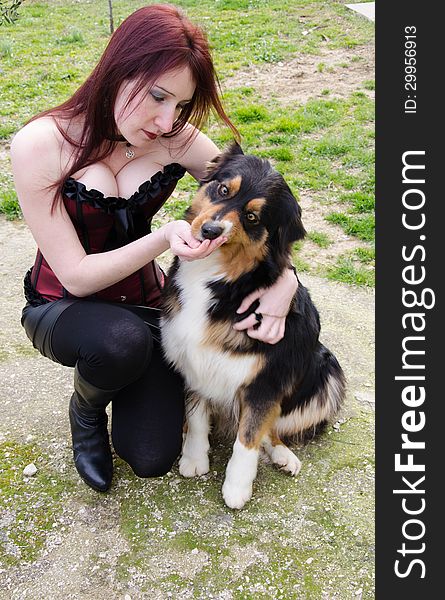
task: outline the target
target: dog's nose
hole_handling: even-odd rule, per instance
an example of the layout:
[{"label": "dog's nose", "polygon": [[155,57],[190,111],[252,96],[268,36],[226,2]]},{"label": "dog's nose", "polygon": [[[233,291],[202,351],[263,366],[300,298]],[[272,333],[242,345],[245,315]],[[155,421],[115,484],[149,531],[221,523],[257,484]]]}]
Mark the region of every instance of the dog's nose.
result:
[{"label": "dog's nose", "polygon": [[201,228],[201,232],[203,237],[206,239],[208,239],[212,240],[216,238],[221,235],[223,231],[223,227],[214,223],[204,223]]}]

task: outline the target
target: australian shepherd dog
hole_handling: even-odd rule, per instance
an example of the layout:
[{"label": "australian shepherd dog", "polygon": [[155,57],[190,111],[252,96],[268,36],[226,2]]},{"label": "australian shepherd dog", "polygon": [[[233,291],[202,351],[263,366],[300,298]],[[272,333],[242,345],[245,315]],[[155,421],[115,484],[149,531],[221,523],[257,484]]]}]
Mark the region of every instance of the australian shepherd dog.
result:
[{"label": "australian shepherd dog", "polygon": [[236,312],[244,298],[256,289],[270,287],[290,264],[292,243],[304,237],[305,231],[301,221],[301,209],[283,178],[268,161],[244,154],[236,143],[229,150],[210,163],[208,176],[204,179],[185,217],[191,225],[193,234],[198,240],[213,239],[223,234],[228,240],[205,259],[187,262],[175,259],[169,272],[162,320],[162,342],[165,356],[184,377],[188,394],[186,431],[179,466],[180,473],[186,477],[203,475],[209,471],[209,436],[211,415],[222,412],[223,422],[235,421],[237,433],[222,490],[225,503],[232,508],[241,509],[251,497],[260,450],[264,450],[273,464],[292,475],[299,473],[301,462],[282,440],[314,429],[335,417],[344,399],[345,382],[342,370],[334,355],[319,341],[320,324],[319,316],[306,288],[300,282],[286,319],[284,338],[274,345],[250,338],[246,332],[235,330],[232,325],[258,308],[258,300],[241,316]]}]

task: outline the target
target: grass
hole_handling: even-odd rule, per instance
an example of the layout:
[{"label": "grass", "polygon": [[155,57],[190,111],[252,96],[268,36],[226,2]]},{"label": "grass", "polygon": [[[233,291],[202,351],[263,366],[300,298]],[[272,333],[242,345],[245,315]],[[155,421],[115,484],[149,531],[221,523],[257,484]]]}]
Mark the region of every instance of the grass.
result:
[{"label": "grass", "polygon": [[[36,446],[8,441],[0,443],[0,503],[2,518],[0,545],[0,565],[14,565],[26,561],[34,560],[43,546],[59,515],[62,511],[62,494],[67,491],[67,482],[51,466],[49,457]],[[38,470],[34,477],[23,477],[23,470],[29,463],[34,463]]]},{"label": "grass", "polygon": [[313,231],[307,233],[307,238],[317,245],[322,248],[328,248],[332,243],[328,235],[322,232]]},{"label": "grass", "polygon": [[338,260],[336,265],[328,269],[328,277],[333,280],[339,281],[344,283],[362,286],[375,287],[375,276],[374,271],[357,264],[352,258],[345,256],[341,256]]},{"label": "grass", "polygon": [[[368,242],[373,240],[374,103],[363,90],[355,93],[346,99],[333,98],[327,88],[319,99],[312,99],[301,105],[283,107],[274,100],[272,88],[269,100],[258,101],[255,86],[251,85],[226,90],[224,100],[228,113],[241,132],[244,150],[268,158],[285,177],[297,197],[299,191],[309,190],[340,199],[346,210],[329,215],[329,222],[343,228],[348,235]],[[77,88],[94,66],[109,38],[109,25],[106,3],[71,0],[54,0],[50,3],[31,0],[21,6],[19,20],[13,25],[0,28],[0,54],[2,58],[2,101],[0,107],[0,140],[7,144],[16,130],[32,115],[63,100]],[[193,20],[203,25],[211,41],[217,70],[223,82],[240,68],[288,60],[300,54],[319,55],[323,51],[359,46],[373,39],[373,24],[358,18],[341,3],[318,0],[179,0],[176,4],[183,7]],[[9,168],[2,168],[0,174],[0,211],[12,220],[20,215]],[[196,185],[189,176],[179,183],[180,196],[169,201],[166,207],[167,217],[177,218],[181,216]],[[114,18],[116,26],[133,10],[145,4],[144,0],[113,0]],[[207,132],[221,148],[231,139],[231,134],[211,119]],[[322,73],[329,71],[321,57],[316,70]],[[368,80],[362,83],[364,90],[374,90],[374,81]],[[310,271],[310,266],[300,260],[300,268]]]},{"label": "grass", "polygon": [[[221,485],[230,450],[228,445],[214,447],[210,475],[191,481],[180,478],[176,467],[170,475],[149,480],[136,479],[126,464],[117,459],[115,481],[109,495],[96,495],[78,482],[72,463],[63,475],[54,464],[69,449],[59,450],[55,458],[34,445],[9,441],[0,443],[1,561],[6,568],[39,560],[51,533],[66,541],[65,519],[78,528],[79,548],[71,547],[70,566],[86,559],[92,589],[112,590],[116,597],[160,594],[166,597],[222,598],[228,589],[236,600],[282,598],[354,598],[373,599],[372,580],[373,509],[372,476],[372,414],[354,408],[352,418],[337,431],[330,430],[297,451],[304,464],[301,474],[294,481],[268,465],[260,465],[253,500],[244,512],[229,511],[221,500]],[[228,112],[241,131],[245,150],[271,159],[286,178],[295,194],[309,192],[328,205],[335,202],[336,211],[329,219],[359,241],[361,247],[339,258],[328,276],[349,284],[371,286],[373,277],[374,104],[364,91],[343,99],[334,98],[334,88],[304,104],[284,107],[272,98],[260,102],[254,84],[227,90],[224,98]],[[0,211],[12,219],[20,215],[5,152],[13,134],[33,114],[66,98],[85,79],[108,41],[107,3],[82,0],[27,0],[20,9],[21,16],[14,26],[0,28],[0,54],[2,61],[2,96],[0,111]],[[318,72],[327,74],[320,51],[359,46],[373,39],[373,25],[349,12],[341,2],[321,0],[176,0],[194,20],[204,25],[212,42],[218,72],[223,82],[242,67],[272,65],[304,53],[320,56]],[[165,208],[168,217],[180,218],[197,184],[186,176]],[[113,0],[115,24],[146,0]],[[331,249],[330,237],[306,224],[309,239],[321,249]],[[212,120],[206,130],[221,148],[229,141],[230,135]],[[304,242],[295,245],[293,259],[299,271],[310,271],[312,267],[300,257]],[[98,539],[106,549],[82,546],[82,532],[95,527],[90,539]],[[23,467],[31,461],[37,465],[39,474],[27,481],[22,477]],[[97,517],[91,522],[81,521],[79,506]],[[51,554],[31,567],[43,573]],[[372,82],[364,82],[363,90],[371,90]],[[110,523],[120,526],[110,534]]]},{"label": "grass", "polygon": [[17,201],[16,193],[12,190],[7,189],[0,191],[0,213],[4,213],[8,220],[14,220],[20,218],[21,214],[21,211]]}]

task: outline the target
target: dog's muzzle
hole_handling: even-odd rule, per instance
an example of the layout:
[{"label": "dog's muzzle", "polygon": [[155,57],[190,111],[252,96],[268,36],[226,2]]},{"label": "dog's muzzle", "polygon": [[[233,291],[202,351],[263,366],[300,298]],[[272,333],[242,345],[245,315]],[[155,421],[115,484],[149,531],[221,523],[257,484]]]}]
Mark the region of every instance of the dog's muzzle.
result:
[{"label": "dog's muzzle", "polygon": [[201,233],[204,239],[208,239],[211,240],[215,239],[221,235],[224,231],[224,227],[213,222],[206,222],[201,227]]}]

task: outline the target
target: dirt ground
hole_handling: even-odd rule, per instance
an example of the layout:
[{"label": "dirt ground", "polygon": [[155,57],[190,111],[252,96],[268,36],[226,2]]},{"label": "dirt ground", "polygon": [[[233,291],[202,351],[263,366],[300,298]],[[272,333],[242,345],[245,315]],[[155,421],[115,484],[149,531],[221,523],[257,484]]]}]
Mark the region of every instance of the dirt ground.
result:
[{"label": "dirt ground", "polygon": [[[223,89],[245,86],[254,88],[259,99],[270,100],[271,96],[279,103],[283,105],[303,104],[310,99],[319,98],[348,98],[354,92],[360,91],[371,98],[375,97],[374,90],[367,89],[363,84],[374,80],[375,47],[372,43],[358,48],[325,50],[316,56],[308,55],[301,55],[289,61],[263,65],[252,65],[248,69],[239,71],[233,76],[224,81]],[[359,247],[368,247],[367,243],[345,234],[343,229],[325,220],[326,215],[336,210],[343,211],[344,205],[324,201],[323,194],[299,190],[299,199],[303,212],[303,221],[308,232],[316,232],[326,234],[332,243],[326,248],[322,248],[307,239],[299,253],[300,258],[310,265],[310,272],[316,271],[318,265],[330,266],[335,264],[338,257]],[[324,94],[329,89],[329,96]]]},{"label": "dirt ground", "polygon": [[374,92],[363,87],[363,82],[374,80],[374,70],[375,50],[372,44],[348,49],[323,50],[315,56],[303,54],[289,61],[258,65],[251,65],[248,69],[239,71],[233,76],[224,81],[223,88],[227,89],[244,86],[254,88],[259,99],[270,100],[271,96],[284,105],[303,104],[311,98],[318,98],[327,97],[322,93],[329,89],[329,98],[347,98],[355,91],[361,91],[374,98]]},{"label": "dirt ground", "polygon": [[[179,598],[258,599],[339,600],[373,598],[373,494],[372,439],[374,396],[374,292],[303,274],[302,280],[309,288],[322,316],[322,339],[338,356],[348,378],[348,395],[345,411],[337,426],[321,441],[301,450],[304,470],[295,482],[261,466],[256,498],[240,516],[225,508],[220,499],[220,482],[229,449],[216,449],[212,472],[199,483],[180,479],[176,467],[170,475],[153,481],[139,481],[119,462],[112,492],[99,496],[80,482],[72,466],[67,413],[73,372],[40,357],[32,348],[19,323],[22,298],[22,277],[34,259],[35,245],[24,223],[10,223],[0,216],[0,280],[3,300],[0,310],[0,444],[12,439],[17,446],[33,443],[50,456],[49,467],[55,478],[68,483],[55,509],[51,529],[43,532],[30,524],[30,535],[44,534],[43,546],[34,559],[10,565],[10,558],[21,554],[9,535],[24,513],[28,519],[32,513],[23,495],[15,497],[15,508],[0,505],[0,539],[5,553],[0,555],[0,600],[126,600]],[[255,66],[226,81],[225,86],[252,85],[266,98],[272,88],[281,101],[302,103],[330,88],[332,96],[346,97],[355,89],[373,95],[362,83],[373,78],[373,48],[368,46],[349,50],[337,50],[315,57],[306,56],[276,65]],[[300,197],[306,229],[326,232],[334,242],[326,251],[308,245],[313,260],[329,261],[358,243],[339,228],[324,221],[325,206],[308,192]],[[7,146],[0,147],[0,167],[8,169]],[[45,503],[47,490],[42,488],[37,501]]]}]

